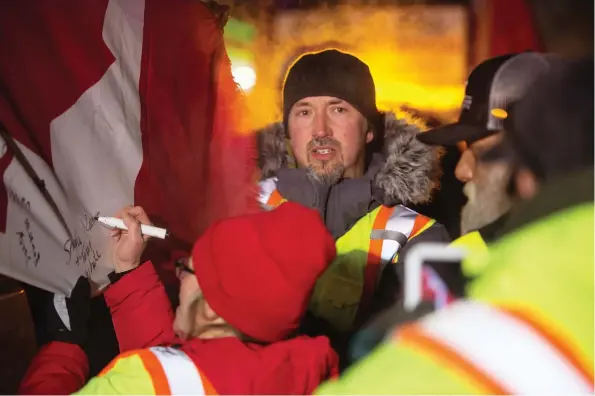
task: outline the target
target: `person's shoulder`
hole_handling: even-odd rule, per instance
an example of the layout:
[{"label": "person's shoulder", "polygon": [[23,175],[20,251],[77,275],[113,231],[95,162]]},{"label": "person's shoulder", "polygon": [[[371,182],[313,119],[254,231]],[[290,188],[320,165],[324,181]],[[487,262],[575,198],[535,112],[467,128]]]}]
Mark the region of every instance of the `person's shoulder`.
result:
[{"label": "person's shoulder", "polygon": [[[342,376],[338,380],[325,382],[313,393],[318,395],[361,394],[438,394],[443,393],[462,394],[479,393],[451,374],[448,368],[444,366],[443,361],[433,360],[433,356],[420,349],[418,345],[403,339],[402,334],[395,334],[388,337],[370,353],[354,365]],[[385,369],[389,367],[400,367],[389,375]]]},{"label": "person's shoulder", "polygon": [[452,239],[445,227],[434,219],[419,212],[411,208],[401,204],[391,206],[380,205],[378,215],[387,218],[387,222],[401,220],[410,223],[410,231],[408,234],[409,241],[417,239],[431,242],[450,242]]},{"label": "person's shoulder", "polygon": [[260,350],[258,374],[255,378],[256,391],[262,394],[311,394],[325,379],[330,378],[338,373],[338,356],[332,347],[328,338],[324,336],[314,337],[301,336],[294,338],[274,343]]}]

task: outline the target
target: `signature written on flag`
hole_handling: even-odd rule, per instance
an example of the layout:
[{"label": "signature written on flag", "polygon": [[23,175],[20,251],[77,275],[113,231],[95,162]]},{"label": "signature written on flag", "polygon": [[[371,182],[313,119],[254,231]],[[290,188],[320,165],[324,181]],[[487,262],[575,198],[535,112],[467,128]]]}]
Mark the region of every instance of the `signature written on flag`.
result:
[{"label": "signature written on flag", "polygon": [[79,236],[67,239],[63,246],[64,250],[68,255],[68,258],[66,264],[72,263],[73,259],[75,264],[80,267],[81,265],[85,266],[85,276],[89,276],[91,272],[95,269],[99,260],[102,256],[101,252],[93,247],[92,243],[90,240],[83,242]]},{"label": "signature written on flag", "polygon": [[25,227],[25,231],[21,231],[16,233],[18,237],[20,247],[26,259],[26,264],[33,263],[36,268],[41,256],[34,243],[34,238],[33,234],[31,230],[30,223],[27,217],[24,222]]}]

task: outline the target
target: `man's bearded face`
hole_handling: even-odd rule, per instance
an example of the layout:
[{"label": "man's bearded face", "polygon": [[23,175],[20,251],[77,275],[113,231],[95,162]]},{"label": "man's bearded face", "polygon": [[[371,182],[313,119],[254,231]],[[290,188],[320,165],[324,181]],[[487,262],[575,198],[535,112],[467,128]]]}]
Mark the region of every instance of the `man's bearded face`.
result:
[{"label": "man's bearded face", "polygon": [[307,150],[307,164],[310,176],[322,183],[329,185],[335,184],[343,175],[345,168],[341,149],[341,145],[338,141],[331,137],[315,137],[308,143]]},{"label": "man's bearded face", "polygon": [[474,178],[465,184],[464,188],[464,192],[468,199],[468,201],[462,210],[461,219],[461,233],[464,234],[481,228],[493,222],[503,215],[511,208],[512,202],[507,190],[509,183],[511,173],[509,165],[504,163],[482,164],[477,165]]}]

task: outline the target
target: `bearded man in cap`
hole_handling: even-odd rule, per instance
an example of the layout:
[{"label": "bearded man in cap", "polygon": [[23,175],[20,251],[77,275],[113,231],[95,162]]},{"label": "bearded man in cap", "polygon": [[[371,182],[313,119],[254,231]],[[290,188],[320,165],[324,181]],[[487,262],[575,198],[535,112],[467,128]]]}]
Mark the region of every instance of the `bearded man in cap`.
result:
[{"label": "bearded man in cap", "polygon": [[[510,210],[516,197],[510,189],[510,178],[514,165],[505,158],[487,162],[481,159],[483,154],[499,144],[504,136],[504,122],[507,118],[506,106],[521,99],[539,77],[547,74],[553,66],[565,62],[557,56],[527,52],[499,56],[488,59],[478,65],[469,75],[459,118],[457,122],[420,133],[417,138],[426,144],[456,147],[462,143],[464,149],[455,169],[455,178],[464,183],[464,192],[468,199],[461,212],[461,236],[451,244],[459,247],[474,255],[487,254],[488,246],[503,234]],[[385,339],[387,333],[397,325],[429,313],[436,307],[424,303],[413,313],[404,312],[402,304],[398,303],[373,318],[353,339],[350,348],[350,359],[355,360],[364,356]],[[444,262],[434,262],[434,266],[444,271],[450,268],[446,281],[452,293],[458,297],[465,297],[467,283],[480,272],[481,268],[473,266],[479,260],[466,260],[462,263]]]},{"label": "bearded man in cap", "polygon": [[459,120],[455,123],[418,134],[418,139],[426,144],[449,146],[463,145],[464,149],[455,169],[455,174],[458,180],[465,183],[464,192],[468,200],[461,212],[461,237],[452,244],[476,252],[486,252],[488,244],[502,235],[502,229],[515,198],[510,189],[510,175],[513,170],[512,164],[506,160],[486,162],[481,160],[482,154],[499,144],[504,135],[504,122],[508,116],[506,109],[510,104],[522,99],[533,84],[539,77],[547,74],[554,65],[564,63],[562,59],[554,55],[547,55],[531,52],[504,55],[488,59],[477,66],[469,75]]},{"label": "bearded man in cap", "polygon": [[[262,173],[260,204],[267,211],[286,201],[293,201],[317,210],[336,241],[337,258],[317,283],[310,307],[311,314],[329,324],[331,329],[340,332],[347,332],[355,328],[381,307],[391,304],[399,296],[401,263],[412,246],[421,241],[450,241],[449,236],[443,226],[407,207],[428,201],[440,175],[438,150],[416,140],[417,127],[397,118],[394,113],[380,113],[376,106],[375,85],[368,66],[357,57],[335,50],[303,55],[293,64],[286,77],[283,90],[283,120],[260,131],[259,160]],[[425,274],[440,278],[429,268]]]},{"label": "bearded man in cap", "polygon": [[470,267],[480,269],[468,286],[466,297],[415,322],[400,326],[374,351],[337,381],[330,381],[317,390],[317,394],[484,394],[488,395],[537,394],[593,394],[595,382],[593,374],[594,350],[594,259],[593,148],[594,99],[593,58],[551,65],[549,72],[539,77],[519,101],[505,108],[504,139],[477,158],[488,163],[505,162],[513,165],[509,178],[514,193],[521,200],[513,205],[502,236],[490,246],[489,255],[469,255]]}]

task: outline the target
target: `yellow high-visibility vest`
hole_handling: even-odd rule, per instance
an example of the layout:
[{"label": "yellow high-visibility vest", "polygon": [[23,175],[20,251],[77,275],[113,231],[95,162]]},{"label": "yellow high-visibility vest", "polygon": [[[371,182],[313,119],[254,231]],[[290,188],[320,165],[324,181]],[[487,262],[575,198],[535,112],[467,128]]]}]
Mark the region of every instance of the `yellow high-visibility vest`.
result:
[{"label": "yellow high-visibility vest", "polygon": [[[364,216],[345,234],[336,241],[337,256],[326,272],[319,279],[315,287],[309,308],[314,315],[324,319],[339,331],[349,331],[354,323],[360,307],[367,307],[370,303],[377,284],[386,265],[397,261],[399,251],[408,241],[420,234],[433,225],[435,221],[401,205],[392,207],[380,206]],[[259,201],[264,210],[272,210],[287,200],[276,190],[276,178],[269,178],[260,183],[260,192]]]},{"label": "yellow high-visibility vest", "polygon": [[217,395],[218,393],[204,374],[184,352],[172,347],[157,346],[145,349],[130,351],[119,355],[102,370],[99,375],[93,378],[76,394],[89,395],[132,394],[163,395],[181,395],[185,394],[206,395]]},{"label": "yellow high-visibility vest", "polygon": [[[485,261],[472,268],[482,268],[481,273],[467,288],[468,297],[437,311],[413,324],[397,328],[392,339],[377,348],[336,381],[329,381],[317,390],[318,394],[492,394],[593,394],[594,388],[594,229],[594,204],[588,202],[554,213],[505,235],[492,245],[487,255],[472,255],[469,260]],[[386,368],[399,368],[389,372]]]},{"label": "yellow high-visibility vest", "polygon": [[451,243],[451,246],[461,247],[468,252],[468,259],[462,261],[462,271],[466,277],[472,278],[476,276],[481,272],[483,268],[481,265],[486,262],[486,260],[478,259],[480,255],[488,255],[488,247],[481,235],[479,231],[473,231],[463,235]]}]

